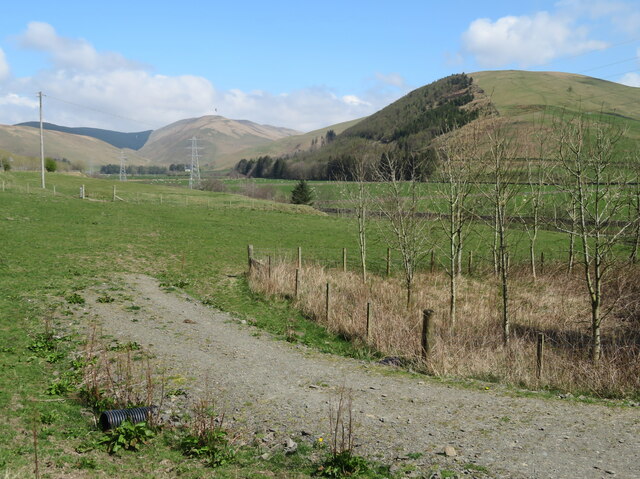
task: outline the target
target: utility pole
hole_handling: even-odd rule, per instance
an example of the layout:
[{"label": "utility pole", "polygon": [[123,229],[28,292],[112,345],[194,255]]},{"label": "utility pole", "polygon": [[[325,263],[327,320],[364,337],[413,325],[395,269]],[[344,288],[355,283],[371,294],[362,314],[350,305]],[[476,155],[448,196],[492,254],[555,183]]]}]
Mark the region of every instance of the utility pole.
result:
[{"label": "utility pole", "polygon": [[122,181],[127,181],[126,171],[126,167],[125,162],[127,158],[126,157],[123,150],[121,150],[120,155],[120,161],[119,180]]},{"label": "utility pole", "polygon": [[45,179],[45,172],[44,149],[43,124],[43,106],[42,102],[43,94],[42,91],[38,92],[39,102],[39,115],[40,137],[40,145],[41,167],[41,186],[44,190],[46,188]]},{"label": "utility pole", "polygon": [[197,146],[197,138],[194,136],[190,139],[191,143],[191,147],[187,147],[191,149],[191,162],[190,173],[189,188],[192,189],[199,186],[201,178],[200,179],[199,160],[199,155],[198,150],[203,148]]}]

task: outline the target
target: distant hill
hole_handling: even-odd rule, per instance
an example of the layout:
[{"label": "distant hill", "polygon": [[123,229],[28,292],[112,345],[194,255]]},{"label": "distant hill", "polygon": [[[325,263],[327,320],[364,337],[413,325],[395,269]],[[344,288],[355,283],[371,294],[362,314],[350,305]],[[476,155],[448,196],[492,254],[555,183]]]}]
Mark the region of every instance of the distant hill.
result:
[{"label": "distant hill", "polygon": [[[128,133],[103,129],[84,127],[69,127],[61,126],[49,123],[43,122],[43,129],[91,137],[98,139],[118,148],[123,149],[139,150],[144,146],[152,132],[152,130]],[[39,122],[24,122],[14,126],[27,126],[39,129]]]},{"label": "distant hill", "polygon": [[356,157],[366,156],[375,161],[385,151],[392,150],[407,160],[425,163],[425,175],[435,167],[434,147],[447,136],[456,134],[455,130],[468,128],[491,117],[500,116],[508,129],[518,140],[522,154],[526,153],[534,122],[543,122],[543,128],[551,130],[554,119],[583,115],[602,114],[622,123],[628,129],[622,142],[632,148],[640,136],[640,89],[580,75],[552,72],[488,71],[469,74],[452,75],[415,90],[381,110],[339,133],[332,141],[313,151],[289,153],[280,158],[259,158],[235,166],[242,174],[272,176],[275,170],[286,177],[319,179],[332,178],[336,173],[345,174]]},{"label": "distant hill", "polygon": [[299,153],[321,148],[324,144],[327,133],[332,129],[335,134],[339,134],[363,120],[357,119],[329,126],[306,133],[290,136],[268,143],[258,146],[245,149],[221,156],[218,165],[223,166],[231,166],[243,158],[248,159],[267,155],[275,157],[284,156],[291,156]]},{"label": "distant hill", "polygon": [[[45,130],[44,134],[45,156],[54,158],[65,159],[77,166],[87,170],[92,167],[96,170],[100,165],[111,164],[118,164],[121,149],[92,137],[67,133],[61,131]],[[31,168],[35,164],[39,165],[39,161],[33,162],[28,159],[40,158],[40,140],[39,129],[25,126],[18,126],[0,125],[0,152],[5,156],[11,156],[15,158],[17,163],[15,167]],[[138,165],[147,165],[152,164],[149,159],[142,157],[137,151],[124,149],[129,164]]]},{"label": "distant hill", "polygon": [[202,148],[200,152],[200,165],[210,165],[218,169],[231,166],[236,162],[233,154],[244,149],[266,145],[276,140],[299,134],[298,131],[266,125],[262,125],[244,120],[233,120],[218,116],[206,116],[198,118],[185,119],[156,130],[151,134],[147,142],[138,153],[153,160],[154,164],[163,165],[174,163],[187,163],[190,159],[189,140],[195,136],[198,140],[198,146]]}]

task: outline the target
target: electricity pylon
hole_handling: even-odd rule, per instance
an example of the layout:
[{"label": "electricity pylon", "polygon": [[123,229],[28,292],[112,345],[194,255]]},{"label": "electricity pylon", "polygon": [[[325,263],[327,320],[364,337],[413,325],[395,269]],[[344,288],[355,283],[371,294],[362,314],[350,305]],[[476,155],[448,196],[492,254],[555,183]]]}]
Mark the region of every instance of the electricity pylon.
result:
[{"label": "electricity pylon", "polygon": [[123,150],[121,150],[120,155],[120,163],[119,180],[122,181],[126,181],[127,179],[125,162],[127,158],[124,154]]},{"label": "electricity pylon", "polygon": [[190,140],[191,144],[188,148],[192,149],[191,150],[191,161],[190,172],[189,187],[190,189],[197,188],[200,184],[201,179],[200,175],[199,164],[199,155],[198,150],[203,148],[197,146],[197,139],[194,135]]}]

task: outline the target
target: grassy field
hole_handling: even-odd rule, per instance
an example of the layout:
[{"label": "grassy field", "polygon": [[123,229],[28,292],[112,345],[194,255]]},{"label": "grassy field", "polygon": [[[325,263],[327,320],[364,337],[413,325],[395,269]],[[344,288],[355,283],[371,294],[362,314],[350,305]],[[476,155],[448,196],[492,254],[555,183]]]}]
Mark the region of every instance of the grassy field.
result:
[{"label": "grassy field", "polygon": [[[100,477],[116,475],[131,477],[175,477],[178,470],[183,477],[208,477],[212,472],[197,461],[186,461],[171,445],[170,437],[162,436],[153,441],[154,447],[142,449],[140,453],[110,456],[97,449],[79,454],[82,444],[96,442],[101,437],[92,424],[91,416],[79,402],[48,393],[54,379],[65,375],[71,355],[85,340],[75,332],[84,325],[69,326],[70,298],[92,285],[107,281],[118,272],[142,272],[183,287],[193,295],[221,309],[256,319],[256,324],[282,338],[287,338],[290,318],[295,318],[301,341],[319,350],[357,357],[371,357],[371,351],[357,347],[308,320],[286,300],[275,300],[251,291],[242,273],[246,270],[247,244],[253,244],[259,257],[293,258],[298,246],[302,246],[305,262],[328,266],[341,265],[343,247],[349,249],[349,269],[356,269],[356,229],[352,219],[321,214],[312,208],[270,202],[237,195],[190,190],[168,185],[160,179],[148,184],[135,181],[121,182],[58,174],[47,174],[47,190],[40,190],[38,173],[0,173],[5,190],[0,192],[0,406],[0,469],[9,477],[29,476],[34,460],[33,430],[37,438],[41,464],[49,477]],[[238,462],[220,468],[217,477],[260,477],[260,470],[272,470],[277,477],[307,477],[313,469],[310,451],[264,462],[251,449],[243,451]],[[370,269],[384,272],[387,245],[382,228],[374,220],[370,235]],[[541,232],[540,247],[549,261],[562,259],[566,253],[566,239],[556,232]],[[490,262],[488,228],[480,224],[468,242],[480,267]],[[63,337],[55,340],[62,359],[40,354],[38,343],[48,323],[60,328]],[[525,233],[515,229],[512,239],[517,248],[512,261],[520,261],[527,257]],[[314,186],[335,198],[338,190],[335,184],[319,183]],[[290,191],[292,182],[271,182],[284,193]],[[85,185],[87,200],[78,199],[80,185]],[[433,245],[442,240],[441,234],[434,228]],[[437,264],[444,258],[435,247]],[[160,473],[155,467],[159,462],[166,466]],[[394,272],[399,270],[398,259],[394,257]],[[119,199],[112,202],[113,186]]]},{"label": "grassy field", "polygon": [[[0,411],[0,469],[8,477],[30,476],[34,463],[32,429],[36,431],[42,476],[94,477],[98,476],[155,477],[208,477],[212,472],[197,461],[187,461],[167,443],[168,438],[155,438],[153,448],[145,448],[139,453],[113,457],[97,450],[80,454],[75,450],[87,442],[95,443],[101,436],[79,403],[46,393],[54,378],[62,376],[69,367],[68,361],[34,353],[45,328],[45,318],[61,328],[68,326],[69,296],[99,282],[106,282],[117,272],[142,272],[185,286],[187,290],[222,309],[258,318],[258,325],[284,337],[287,319],[297,317],[299,326],[308,332],[305,341],[321,350],[350,355],[363,355],[347,342],[328,334],[283,303],[272,303],[250,293],[240,275],[245,270],[247,242],[259,248],[292,248],[302,245],[316,248],[316,254],[326,254],[337,243],[352,248],[356,245],[343,220],[322,215],[309,208],[272,204],[242,197],[126,182],[117,184],[119,196],[128,201],[110,202],[113,182],[61,175],[48,175],[49,189],[56,185],[56,194],[36,188],[39,176],[34,173],[0,174],[6,190],[0,194],[0,331]],[[257,458],[254,450],[243,451],[238,462],[218,470],[217,477],[260,477],[260,470],[273,471],[277,477],[307,477],[313,469],[309,450],[293,457],[277,457],[265,462]],[[81,346],[83,338],[65,331],[55,350],[66,354]],[[77,196],[81,184],[85,184],[89,199],[82,202]],[[167,195],[161,205],[158,196]],[[164,468],[156,468],[163,460]]]}]

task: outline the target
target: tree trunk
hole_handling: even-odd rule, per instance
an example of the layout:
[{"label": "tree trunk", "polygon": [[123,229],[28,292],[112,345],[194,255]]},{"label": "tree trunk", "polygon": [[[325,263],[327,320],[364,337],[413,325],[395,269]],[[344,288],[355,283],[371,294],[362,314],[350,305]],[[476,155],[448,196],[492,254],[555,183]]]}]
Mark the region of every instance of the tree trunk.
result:
[{"label": "tree trunk", "polygon": [[536,277],[536,265],[535,244],[535,239],[532,239],[530,243],[529,250],[530,254],[531,272],[532,276],[535,281]]},{"label": "tree trunk", "polygon": [[493,249],[493,253],[494,273],[497,277],[500,269],[499,261],[498,246],[498,238],[499,234],[498,229],[498,212],[496,207],[494,222],[494,232]]},{"label": "tree trunk", "polygon": [[363,206],[358,219],[359,233],[359,244],[361,264],[361,272],[363,284],[367,282],[366,254],[366,210]]},{"label": "tree trunk", "polygon": [[502,315],[503,337],[503,342],[505,346],[508,345],[510,337],[510,319],[508,307],[508,303],[509,299],[508,294],[508,265],[507,248],[504,227],[504,222],[500,220],[499,235],[499,245],[500,267],[501,288],[502,304]]},{"label": "tree trunk", "polygon": [[592,303],[592,339],[591,358],[593,363],[596,364],[600,361],[601,355],[601,350],[600,313],[600,307],[599,302],[594,302],[596,303]]}]

